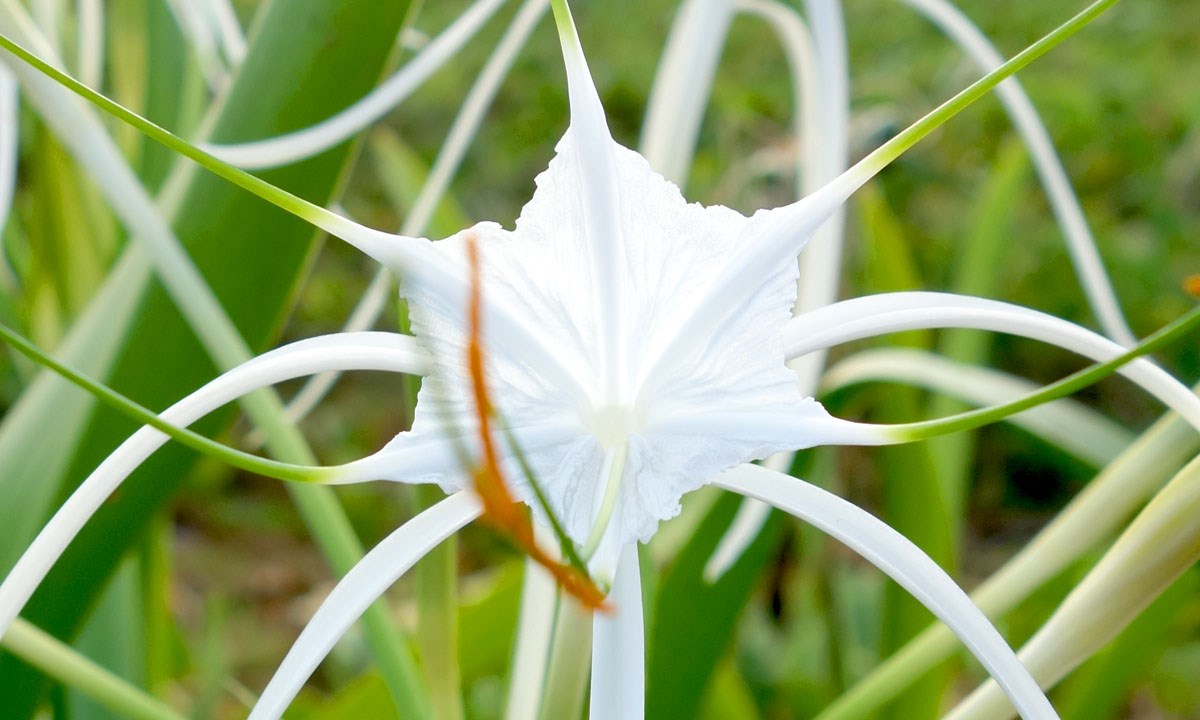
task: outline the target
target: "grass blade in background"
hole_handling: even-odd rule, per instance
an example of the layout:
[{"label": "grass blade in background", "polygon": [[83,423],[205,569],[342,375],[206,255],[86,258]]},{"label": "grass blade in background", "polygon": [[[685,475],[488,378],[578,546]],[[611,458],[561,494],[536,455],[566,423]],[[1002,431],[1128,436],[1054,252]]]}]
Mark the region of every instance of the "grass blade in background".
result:
[{"label": "grass blade in background", "polygon": [[[928,443],[913,443],[874,450],[878,459],[884,516],[893,527],[909,538],[944,568],[952,573],[956,562],[957,537],[950,532],[949,508],[937,478]],[[863,244],[870,249],[865,275],[866,292],[896,292],[924,286],[915,262],[909,238],[881,192],[869,186],[860,195]],[[931,623],[933,617],[924,606],[896,583],[888,581],[884,586],[883,606],[880,613],[881,651],[885,657]],[[916,684],[889,708],[888,718],[935,717],[949,679],[949,670],[944,667]],[[923,394],[918,388],[889,386],[872,416],[877,423],[905,422],[922,414]],[[928,333],[904,333],[887,339],[888,344],[926,349],[930,341]]]},{"label": "grass blade in background", "polygon": [[[950,292],[993,298],[1004,281],[1000,272],[1005,254],[1012,246],[1013,217],[1017,211],[1029,172],[1028,154],[1018,139],[1012,137],[998,149],[998,156],[971,212],[968,225],[956,247],[960,248]],[[961,538],[968,494],[972,483],[971,462],[975,445],[974,434],[957,433],[930,441],[930,450],[934,459],[937,478],[941,485],[954,535]],[[977,331],[947,330],[941,334],[938,347],[940,353],[949,359],[972,365],[986,365],[990,354],[991,336]],[[969,406],[952,398],[937,396],[929,402],[929,417],[940,417],[962,412]]]},{"label": "grass blade in background", "polygon": [[[266,5],[250,53],[223,107],[212,137],[217,140],[244,140],[271,135],[316,122],[362,96],[379,75],[403,21],[407,2],[378,7],[347,1],[290,0]],[[265,347],[273,340],[313,249],[313,229],[211,176],[196,174],[174,223],[196,262],[252,347]],[[77,629],[97,592],[153,514],[186,475],[191,455],[170,447],[148,463],[86,530],[50,576],[26,612],[26,617],[55,634],[67,637]],[[138,296],[137,311],[112,372],[99,371],[114,385],[152,406],[161,407],[215,374],[212,365],[159,286],[136,260],[125,260],[119,288],[110,293],[115,305]],[[314,202],[325,203],[335,192],[349,152],[345,145],[313,159],[269,174],[268,179]],[[67,487],[76,482],[133,429],[127,422],[99,412],[74,452]],[[11,703],[11,718],[27,717],[39,698],[37,675],[10,656],[0,656],[0,691]],[[61,447],[70,440],[53,432],[58,398],[46,397],[41,408],[7,420],[40,426]],[[22,473],[5,476],[4,484],[61,483],[35,463]],[[200,427],[211,433],[231,416],[227,411]],[[22,547],[29,538],[5,538],[6,546]],[[112,323],[111,314],[97,313],[93,322]]]},{"label": "grass blade in background", "polygon": [[658,586],[652,623],[647,625],[646,692],[646,719],[651,720],[696,717],[710,680],[728,649],[739,616],[755,587],[755,581],[777,549],[782,527],[780,515],[774,512],[756,538],[737,561],[716,583],[710,584],[704,579],[704,568],[717,544],[727,531],[741,501],[740,497],[726,492],[714,505],[674,561],[666,570]]}]

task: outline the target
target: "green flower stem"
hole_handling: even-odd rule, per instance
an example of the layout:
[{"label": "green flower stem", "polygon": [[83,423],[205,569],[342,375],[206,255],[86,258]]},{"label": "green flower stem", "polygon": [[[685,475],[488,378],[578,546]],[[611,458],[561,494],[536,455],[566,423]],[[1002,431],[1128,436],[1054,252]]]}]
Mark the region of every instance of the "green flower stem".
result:
[{"label": "green flower stem", "polygon": [[588,684],[591,661],[591,648],[592,614],[569,595],[560,591],[558,595],[558,607],[547,666],[548,670],[538,720],[561,720],[565,718],[575,718],[581,715],[584,697]]},{"label": "green flower stem", "polygon": [[942,124],[988,93],[1003,81],[1016,73],[1080,30],[1120,0],[1097,0],[1069,20],[911,125],[865,157],[848,170],[841,179],[857,187],[888,165]]},{"label": "green flower stem", "polygon": [[584,557],[590,559],[599,548],[611,519],[617,503],[628,447],[627,443],[622,443],[619,447],[613,450],[613,455],[606,482],[606,486],[601,505],[590,534],[582,550]]},{"label": "green flower stem", "polygon": [[[432,550],[416,565],[416,598],[419,621],[415,633],[425,677],[429,686],[433,720],[461,720],[464,715],[460,669],[458,659],[459,639],[458,616],[458,588],[457,537],[452,535]],[[414,489],[421,508],[431,507],[445,498],[445,494],[435,485],[418,485]]]},{"label": "green flower stem", "polygon": [[66,685],[84,693],[121,717],[133,720],[186,720],[184,716],[83,656],[69,646],[18,617],[11,625],[3,638],[4,647],[25,661]]},{"label": "green flower stem", "polygon": [[297,482],[319,482],[331,480],[337,473],[334,469],[283,463],[242,452],[165,421],[153,412],[112,389],[62,364],[7,326],[0,323],[0,337],[15,349],[35,362],[53,371],[118,411],[145,425],[151,426],[192,449],[219,459],[241,469],[270,477]]},{"label": "green flower stem", "polygon": [[1179,339],[1200,325],[1200,308],[1196,308],[1156,332],[1126,352],[1106,362],[1091,366],[1015,401],[1001,405],[983,408],[939,419],[903,424],[882,426],[887,433],[904,442],[923,440],[955,432],[973,429],[1002,420],[1021,411],[1067,396],[1112,374],[1129,362],[1159,349]]}]

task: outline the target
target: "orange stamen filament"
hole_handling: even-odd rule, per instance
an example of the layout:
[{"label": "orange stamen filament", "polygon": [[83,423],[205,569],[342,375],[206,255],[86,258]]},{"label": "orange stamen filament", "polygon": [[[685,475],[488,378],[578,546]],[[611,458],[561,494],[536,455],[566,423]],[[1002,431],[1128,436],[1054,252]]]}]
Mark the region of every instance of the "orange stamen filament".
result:
[{"label": "orange stamen filament", "polygon": [[591,609],[607,610],[605,595],[589,575],[577,568],[554,559],[536,543],[529,515],[512,495],[501,471],[491,428],[493,410],[486,385],[481,336],[482,316],[482,292],[478,250],[474,236],[469,235],[466,244],[470,276],[470,290],[468,310],[468,366],[476,408],[482,454],[481,461],[472,473],[475,489],[483,504],[484,518],[502,532],[551,574],[565,591]]}]

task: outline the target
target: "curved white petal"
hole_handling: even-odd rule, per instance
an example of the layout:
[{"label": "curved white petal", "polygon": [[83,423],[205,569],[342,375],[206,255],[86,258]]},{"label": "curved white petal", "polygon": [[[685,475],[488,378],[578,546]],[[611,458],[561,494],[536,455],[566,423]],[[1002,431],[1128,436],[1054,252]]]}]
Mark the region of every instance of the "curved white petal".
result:
[{"label": "curved white petal", "polygon": [[[753,498],[745,497],[741,502],[733,520],[708,559],[703,570],[704,580],[710,584],[715,584],[735,565],[763,529],[772,509],[769,505]],[[790,460],[793,455],[789,452],[771,457],[785,457]]]},{"label": "curved white petal", "polygon": [[598,719],[611,718],[625,720],[640,720],[644,717],[645,679],[645,642],[640,571],[637,544],[630,543],[622,550],[609,600],[613,606],[612,614],[595,613],[593,623],[592,666],[590,700],[590,717]]},{"label": "curved white petal", "polygon": [[370,551],[342,578],[311,619],[277,670],[252,710],[249,720],[275,720],[281,716],[304,683],[337,642],[369,606],[421,558],[446,538],[479,516],[482,508],[478,500],[472,493],[460,493],[449,497],[421,513],[394,531]]},{"label": "curved white petal", "polygon": [[804,520],[839,540],[888,574],[948,625],[1002,687],[1026,720],[1056,720],[1058,716],[1040,689],[1008,645],[987,619],[944,571],[909,540],[869,513],[839,497],[801,480],[752,465],[745,465],[724,473],[714,480],[715,485],[767,502]]},{"label": "curved white petal", "polygon": [[[400,230],[401,235],[419,235],[424,233],[427,225],[476,133],[500,85],[529,36],[549,7],[549,0],[526,0],[471,87],[440,149],[430,172]],[[391,272],[382,267],[376,274],[343,328],[346,332],[364,330],[374,325],[382,312],[392,285]],[[336,381],[337,374],[328,373],[313,377],[289,403],[287,409],[289,418],[296,420],[304,417],[324,396]]]},{"label": "curved white petal", "polygon": [[[995,300],[945,293],[921,292],[900,292],[862,297],[840,302],[795,318],[784,330],[784,344],[789,357],[853,340],[907,330],[938,328],[969,328],[996,331],[1048,342],[1101,363],[1126,352],[1124,347],[1096,333],[1064,320],[1035,310]],[[1143,357],[1124,365],[1118,372],[1134,382],[1200,428],[1200,399],[1171,375]]]},{"label": "curved white petal", "polygon": [[[186,426],[212,411],[254,390],[293,378],[332,369],[363,369],[420,374],[427,365],[427,357],[411,338],[391,333],[357,333],[353,334],[323,336],[297,342],[266,353],[220,376],[163,412],[159,417],[175,425]],[[0,636],[21,610],[45,575],[87,521],[128,475],[168,440],[168,436],[153,428],[143,426],[104,460],[72,494],[39,534],[0,586]]]},{"label": "curved white petal", "polygon": [[[1031,101],[1016,78],[1009,78],[996,87],[996,93],[1029,150],[1053,211],[1066,238],[1068,250],[1090,305],[1105,332],[1116,341],[1129,347],[1137,342],[1126,322],[1080,205],[1048,133]],[[901,0],[943,30],[986,73],[998,68],[1004,60],[987,38],[961,10],[947,0]]]},{"label": "curved white petal", "polygon": [[[376,323],[386,304],[393,288],[393,275],[384,267],[380,267],[376,273],[343,327],[341,332],[356,332],[365,331]],[[340,376],[338,372],[327,372],[311,377],[288,402],[285,408],[286,416],[290,422],[297,423],[308,415],[325,396]],[[260,444],[266,437],[256,432],[252,441],[254,445]]]},{"label": "curved white petal", "polygon": [[[1170,585],[1200,560],[1200,527],[1195,520],[1200,510],[1200,458],[1189,463],[1152,499],[1087,575],[1075,586],[1051,616],[1021,650],[1019,656],[1045,687],[1053,686],[1083,662],[1106,646]],[[981,685],[947,716],[947,720],[1000,720],[1011,716],[1011,708],[991,682]]]},{"label": "curved white petal", "polygon": [[[826,393],[854,384],[876,381],[908,383],[953,396],[979,407],[1003,404],[1041,389],[1037,384],[997,370],[956,362],[931,352],[910,349],[888,348],[862,351],[840,361],[824,375],[821,392]],[[1133,441],[1133,434],[1122,426],[1080,403],[1064,398],[1022,412],[1005,419],[1096,467],[1102,467],[1115,458]]]},{"label": "curved white petal", "polygon": [[277,137],[251,142],[225,145],[207,144],[200,146],[206,151],[229,164],[245,169],[262,169],[289,164],[320,153],[343,142],[379,119],[401,102],[460,50],[501,6],[505,0],[478,0],[408,63],[366,96],[348,108],[313,126]]}]

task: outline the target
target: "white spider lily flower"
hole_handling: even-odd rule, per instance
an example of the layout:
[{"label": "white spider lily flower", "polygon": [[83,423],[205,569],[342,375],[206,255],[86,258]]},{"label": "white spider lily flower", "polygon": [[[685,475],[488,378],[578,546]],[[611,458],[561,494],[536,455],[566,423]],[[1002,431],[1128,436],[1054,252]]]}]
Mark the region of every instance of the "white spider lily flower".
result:
[{"label": "white spider lily flower", "polygon": [[[1030,335],[1106,361],[1122,354],[1122,348],[1069,323],[1001,303],[929,294],[901,294],[849,301],[793,319],[798,253],[808,238],[854,191],[903,150],[873,156],[799,203],[746,216],[726,208],[690,204],[639,155],[613,142],[564,1],[554,2],[568,74],[572,122],[513,231],[485,222],[439,243],[373,232],[227,167],[22,54],[44,72],[185,154],[349,242],[397,272],[424,352],[365,333],[314,340],[260,357],[198,391],[163,417],[184,424],[245,391],[301,374],[366,367],[431,373],[419,396],[415,426],[370,458],[313,473],[326,482],[378,480],[437,483],[454,494],[400,529],[369,553],[326,599],[261,697],[253,718],[277,718],[314,668],[366,606],[428,549],[481,512],[453,448],[478,428],[467,362],[468,240],[478,239],[490,397],[517,437],[548,496],[549,507],[604,581],[612,581],[616,614],[596,619],[592,688],[595,716],[641,717],[643,671],[640,595],[633,542],[650,538],[660,521],[677,513],[681,495],[708,482],[772,503],[833,533],[907,587],[959,634],[1027,718],[1054,718],[1054,711],[1004,641],[949,577],[913,545],[859,508],[790,477],[745,464],[777,452],[825,444],[881,444],[911,440],[914,435],[833,418],[814,400],[801,395],[785,360],[835,343],[921,324],[959,324]],[[122,446],[75,493],[0,587],[0,634],[7,628],[53,561],[107,494],[167,436],[149,429]],[[1127,374],[1200,425],[1200,400],[1154,365],[1140,360],[1127,366]],[[1115,1],[1102,0],[1005,68],[1008,75]],[[911,143],[955,109],[917,123],[903,141]],[[984,82],[954,100],[961,107],[990,88]],[[360,347],[361,357],[348,356],[342,348]]]}]

